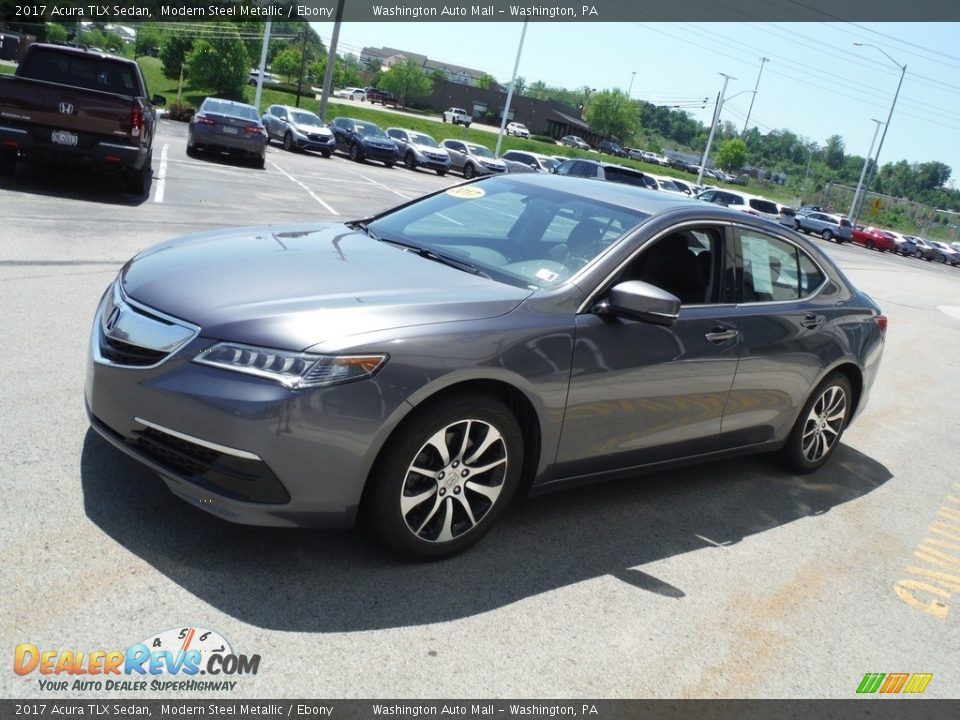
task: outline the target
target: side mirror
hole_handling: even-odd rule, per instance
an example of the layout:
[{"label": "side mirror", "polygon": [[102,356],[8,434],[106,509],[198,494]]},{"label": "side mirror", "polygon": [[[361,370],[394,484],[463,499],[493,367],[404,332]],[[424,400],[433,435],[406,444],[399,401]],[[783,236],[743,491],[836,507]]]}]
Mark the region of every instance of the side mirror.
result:
[{"label": "side mirror", "polygon": [[151,98],[151,103],[155,106],[162,106],[166,104],[166,100],[164,96],[160,95],[154,95],[152,99]]},{"label": "side mirror", "polygon": [[616,285],[609,291],[608,298],[593,308],[593,312],[600,314],[626,315],[649,323],[666,326],[674,325],[679,316],[681,305],[680,299],[664,290],[643,281],[626,281]]}]

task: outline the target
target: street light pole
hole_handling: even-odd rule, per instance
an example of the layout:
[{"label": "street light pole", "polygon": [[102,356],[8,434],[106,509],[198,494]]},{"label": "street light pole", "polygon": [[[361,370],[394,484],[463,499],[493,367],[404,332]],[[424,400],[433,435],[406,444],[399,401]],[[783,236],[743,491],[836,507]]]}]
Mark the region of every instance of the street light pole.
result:
[{"label": "street light pole", "polygon": [[770,61],[765,57],[760,58],[761,63],[760,68],[748,111],[745,122],[742,137],[745,137],[748,127],[750,117],[755,100],[763,70],[765,63]]},{"label": "street light pole", "polygon": [[[852,43],[858,47],[872,47],[880,52],[885,56],[896,66],[901,69],[901,75],[897,87],[880,140],[874,160],[873,169],[867,179],[863,189],[864,197],[869,190],[869,186],[874,174],[877,170],[880,153],[889,127],[892,116],[899,94],[905,74],[907,66],[898,63],[884,50],[878,46],[868,43]],[[851,216],[851,223],[855,225],[859,214],[859,209],[857,209],[857,215]]]},{"label": "street light pole", "polygon": [[723,73],[718,73],[725,78],[723,86],[717,102],[706,147],[702,157],[696,183],[701,186],[706,164],[710,151],[715,132],[721,109],[725,99],[725,92],[729,79],[737,79]]},{"label": "street light pole", "polygon": [[850,211],[849,216],[853,220],[856,216],[856,212],[860,203],[864,180],[871,162],[871,156],[878,132],[881,125],[886,125],[882,121],[875,119],[870,119],[876,124],[873,136],[856,189]]},{"label": "street light pole", "polygon": [[636,71],[632,71],[631,74],[631,79],[628,90],[627,97],[630,98],[632,91],[632,86],[635,79],[636,73],[637,75]]},{"label": "street light pole", "polygon": [[528,23],[528,21],[524,21],[521,34],[510,84],[502,115],[501,122],[494,154],[499,158],[504,133],[512,100],[516,78]]}]

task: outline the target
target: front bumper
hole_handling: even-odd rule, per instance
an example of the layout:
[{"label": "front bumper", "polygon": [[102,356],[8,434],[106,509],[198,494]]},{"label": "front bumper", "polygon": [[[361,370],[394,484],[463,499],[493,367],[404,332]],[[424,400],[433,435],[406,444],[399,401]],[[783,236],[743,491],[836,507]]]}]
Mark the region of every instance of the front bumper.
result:
[{"label": "front bumper", "polygon": [[189,360],[216,341],[198,335],[157,363],[135,367],[123,365],[103,354],[102,304],[95,318],[85,385],[85,403],[92,427],[111,444],[160,475],[172,492],[199,508],[228,521],[254,525],[314,527],[348,527],[353,524],[369,468],[395,420],[410,406],[376,379],[306,391],[291,391],[272,381],[194,363]]},{"label": "front bumper", "polygon": [[333,136],[315,135],[311,134],[307,135],[297,133],[293,135],[295,144],[298,149],[312,151],[325,151],[332,152],[335,148],[335,142]]}]

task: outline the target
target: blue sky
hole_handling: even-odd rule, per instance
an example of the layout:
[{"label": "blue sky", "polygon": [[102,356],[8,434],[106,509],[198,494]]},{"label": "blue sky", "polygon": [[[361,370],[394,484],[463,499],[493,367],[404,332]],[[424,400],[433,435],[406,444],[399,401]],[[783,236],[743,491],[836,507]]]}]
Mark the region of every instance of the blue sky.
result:
[{"label": "blue sky", "polygon": [[[631,96],[660,104],[675,104],[709,96],[708,109],[690,111],[708,125],[714,100],[724,81],[718,73],[732,75],[722,116],[742,129],[763,56],[767,58],[750,121],[764,132],[785,128],[821,145],[834,133],[843,136],[847,153],[866,155],[875,126],[871,118],[886,121],[901,70],[875,48],[853,46],[854,41],[880,46],[907,71],[880,158],[881,164],[906,158],[909,162],[942,161],[951,167],[954,185],[960,188],[960,23],[562,23],[536,22],[528,26],[518,74],[530,82],[540,80],[556,86],[631,89]],[[510,79],[522,26],[518,23],[343,23],[339,51],[358,54],[364,46],[389,46],[424,54],[433,59],[485,70],[505,84]],[[325,42],[329,43],[333,23],[312,23]]]}]

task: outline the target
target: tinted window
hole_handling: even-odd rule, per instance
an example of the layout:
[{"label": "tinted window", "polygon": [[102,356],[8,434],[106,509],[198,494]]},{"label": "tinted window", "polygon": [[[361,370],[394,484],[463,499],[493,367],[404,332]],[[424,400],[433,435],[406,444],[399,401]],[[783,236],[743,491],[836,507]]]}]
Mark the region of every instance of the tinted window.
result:
[{"label": "tinted window", "polygon": [[749,202],[751,208],[759,212],[770,214],[779,214],[777,206],[773,203],[769,201],[755,198],[751,198]]},{"label": "tinted window", "polygon": [[605,176],[608,181],[643,187],[648,187],[645,176],[639,173],[625,169],[614,167],[609,167],[605,169]]},{"label": "tinted window", "polygon": [[693,304],[716,303],[720,301],[720,266],[722,262],[721,243],[722,232],[716,227],[705,227],[692,230],[684,230],[671,233],[659,239],[652,245],[645,249],[627,266],[614,283],[630,280],[640,280],[660,288],[678,297],[682,304]]},{"label": "tinted window", "polygon": [[23,77],[123,95],[139,95],[139,84],[132,64],[97,56],[61,52],[50,49],[37,48],[28,55],[27,60],[19,69],[19,75]]}]

